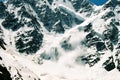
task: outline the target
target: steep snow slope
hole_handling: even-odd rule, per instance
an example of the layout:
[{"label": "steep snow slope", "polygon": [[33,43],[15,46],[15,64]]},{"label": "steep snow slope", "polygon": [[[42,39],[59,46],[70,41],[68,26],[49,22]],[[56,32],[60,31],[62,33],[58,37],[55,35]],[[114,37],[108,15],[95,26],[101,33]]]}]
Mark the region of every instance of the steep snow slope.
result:
[{"label": "steep snow slope", "polygon": [[[20,80],[49,80],[47,79],[54,80],[80,80],[78,79],[87,80],[103,80],[107,79],[112,80],[118,80],[120,77],[119,78],[120,73],[116,70],[114,70],[110,72],[105,71],[105,70],[100,67],[97,66],[90,68],[88,66],[75,64],[75,63],[70,65],[65,63],[66,62],[60,63],[62,62],[56,62],[46,61],[41,65],[36,64],[31,61],[24,56],[20,55],[16,53],[10,49],[9,49],[6,51],[0,50],[1,52],[0,54],[2,58],[1,63],[2,65],[3,63],[5,67],[6,66],[11,75],[12,80],[17,80],[15,79]],[[65,62],[65,59],[64,60]]]},{"label": "steep snow slope", "polygon": [[[20,59],[19,59],[19,55],[13,51],[9,49],[6,51],[0,50],[1,54],[0,52],[0,57],[2,58],[0,62],[0,64],[5,66],[8,70],[10,74],[11,80],[17,80],[15,79],[20,80],[40,80],[40,79],[37,74],[36,76],[36,73],[32,72],[28,67],[27,69],[28,64],[27,66],[22,64],[22,63],[18,61],[22,60],[23,63],[24,61],[23,59],[25,58],[22,58],[22,55]],[[26,63],[27,61],[28,60],[25,61]],[[18,59],[16,59],[17,57]],[[5,80],[7,80],[6,78]],[[5,73],[4,74],[5,76]]]},{"label": "steep snow slope", "polygon": [[[11,0],[4,4],[9,7],[2,11],[7,14],[6,18],[3,14],[0,20],[1,32],[3,36],[0,36],[5,39],[7,51],[0,49],[0,58],[2,58],[0,62],[2,67],[6,67],[9,72],[12,79],[14,80],[18,79],[19,80],[72,80],[105,80],[107,79],[112,80],[116,80],[120,79],[119,75],[120,67],[120,44],[119,39],[120,21],[119,16],[120,18],[120,9],[119,0],[109,0],[105,5],[98,7],[90,3],[85,0],[81,0],[80,7],[77,0],[57,0],[43,0],[44,1],[38,0],[34,1],[30,0]],[[28,54],[21,54],[18,52],[26,53]],[[19,25],[21,27],[15,27]],[[35,52],[37,54],[31,54]],[[84,15],[85,13],[84,17],[80,17]],[[14,49],[17,48],[17,51]],[[87,7],[84,5],[88,5]],[[10,26],[9,28],[8,23]]]},{"label": "steep snow slope", "polygon": [[[116,69],[120,70],[119,67],[119,25],[119,17],[118,19],[119,13],[118,14],[119,9],[119,5],[116,4],[115,8],[114,9],[108,8],[106,10],[105,6],[103,6],[92,16],[81,24],[65,32],[63,36],[57,37],[52,43],[48,44],[46,44],[46,46],[42,48],[41,49],[36,56],[40,56],[43,60],[47,60],[58,61],[58,63],[66,63],[66,65],[70,65],[71,66],[75,63],[85,64],[89,65],[91,67],[97,66],[98,67],[103,67],[106,71],[110,71],[116,68]],[[104,4],[107,5],[108,3]],[[46,48],[47,45],[47,50]],[[52,46],[49,46],[50,45]]]},{"label": "steep snow slope", "polygon": [[[55,35],[56,34],[62,34],[67,30],[75,26],[76,25],[80,24],[85,20],[84,17],[80,17],[82,16],[73,9],[71,10],[69,6],[64,6],[65,5],[69,3],[66,3],[63,5],[63,3],[59,4],[56,8],[54,4],[54,9],[52,4],[49,4],[49,1],[45,0],[38,0],[34,1],[30,0],[9,0],[4,3],[1,2],[2,5],[0,5],[2,10],[3,5],[4,7],[4,8],[2,12],[6,14],[6,15],[1,14],[4,18],[1,23],[1,28],[2,28],[4,33],[6,33],[5,37],[4,37],[7,43],[8,44],[15,47],[16,49],[17,50],[22,53],[26,53],[28,54],[35,53],[42,47],[42,43],[45,41],[43,40],[45,35],[51,34]],[[25,29],[28,28],[33,28],[33,30],[31,31]],[[29,46],[32,41],[35,45],[31,44],[33,45]],[[35,37],[32,36],[37,35],[38,41]],[[21,32],[26,34],[27,35],[18,34],[21,33]],[[30,40],[29,41],[29,37],[34,37],[32,39]],[[9,39],[7,39],[7,36],[9,36]],[[23,46],[19,45],[21,44],[25,45]],[[41,36],[39,39],[38,37],[41,35]],[[16,37],[19,37],[17,40]],[[20,40],[21,38],[22,40],[22,41]],[[38,45],[36,44],[37,42],[38,44]],[[22,36],[27,36],[25,37]],[[61,8],[60,6],[61,4]],[[34,46],[34,50],[33,48]],[[72,7],[72,4],[71,5]],[[34,33],[31,33],[32,32]],[[16,34],[18,35],[15,35]]]}]

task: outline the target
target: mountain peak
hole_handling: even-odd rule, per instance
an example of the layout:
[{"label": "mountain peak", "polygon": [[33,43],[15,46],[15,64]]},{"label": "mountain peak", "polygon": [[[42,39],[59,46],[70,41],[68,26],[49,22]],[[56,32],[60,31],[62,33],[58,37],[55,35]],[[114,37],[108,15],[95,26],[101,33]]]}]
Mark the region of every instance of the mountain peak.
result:
[{"label": "mountain peak", "polygon": [[104,4],[105,8],[111,7],[114,8],[118,5],[120,4],[120,0],[109,0],[105,5]]},{"label": "mountain peak", "polygon": [[[120,71],[120,21],[119,16],[120,10],[119,6],[120,0],[110,0],[102,6],[96,6],[88,0],[9,0],[5,3],[0,3],[0,36],[4,41],[0,40],[0,46],[6,48],[6,50],[0,49],[0,68],[3,68],[4,66],[1,66],[1,61],[2,62],[10,73],[13,80],[27,80],[64,80],[62,79],[69,80],[99,80],[106,80],[108,79],[115,80],[120,79],[119,74],[117,79],[115,79],[117,73],[113,75],[114,70]],[[4,76],[4,72],[0,70],[0,77],[2,72]],[[111,70],[110,76],[107,74]],[[87,73],[89,75],[82,76]],[[8,45],[4,45],[3,43],[4,42]],[[105,76],[109,76],[108,78]],[[89,74],[92,73],[92,75]]]}]

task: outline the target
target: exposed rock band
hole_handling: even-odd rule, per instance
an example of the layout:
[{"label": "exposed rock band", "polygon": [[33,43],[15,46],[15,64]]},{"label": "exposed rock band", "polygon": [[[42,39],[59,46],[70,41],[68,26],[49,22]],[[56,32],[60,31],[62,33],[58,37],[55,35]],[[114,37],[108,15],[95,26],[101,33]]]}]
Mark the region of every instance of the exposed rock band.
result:
[{"label": "exposed rock band", "polygon": [[0,39],[0,48],[4,49],[5,50],[6,50],[5,45],[7,45],[1,37]]}]

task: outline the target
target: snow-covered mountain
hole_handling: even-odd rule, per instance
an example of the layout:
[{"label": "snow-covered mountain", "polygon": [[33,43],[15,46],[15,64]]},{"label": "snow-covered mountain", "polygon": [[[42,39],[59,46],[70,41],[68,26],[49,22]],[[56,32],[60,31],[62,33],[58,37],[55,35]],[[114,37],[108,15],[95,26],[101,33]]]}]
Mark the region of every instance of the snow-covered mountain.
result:
[{"label": "snow-covered mountain", "polygon": [[[120,73],[120,33],[119,35],[120,27],[120,0],[110,0],[102,6],[97,6],[87,0],[8,0],[4,2],[0,2],[0,42],[1,46],[0,53],[0,79],[7,80],[65,80],[105,80],[107,79],[112,80],[116,80],[120,79],[119,75]],[[5,44],[7,45],[2,45]]]},{"label": "snow-covered mountain", "polygon": [[[67,30],[68,30],[73,27],[83,22],[87,16],[85,17],[81,17],[84,15],[82,15],[83,13],[91,15],[93,13],[91,13],[84,11],[85,6],[81,7],[83,8],[82,14],[77,13],[75,9],[74,8],[72,9],[69,8],[70,5],[72,7],[73,7],[71,3],[74,3],[71,1],[67,1],[70,3],[69,4],[68,3],[61,0],[61,2],[56,0],[52,2],[54,4],[50,4],[50,2],[46,0],[35,0],[37,1],[29,0],[9,0],[4,3],[4,5],[1,1],[1,7],[3,11],[1,12],[3,12],[1,16],[2,17],[3,17],[1,21],[1,27],[7,31],[4,32],[9,34],[4,37],[8,38],[8,35],[10,36],[8,41],[5,41],[9,44],[13,46],[20,52],[24,52],[29,54],[30,53],[34,53],[38,50],[39,50],[44,40],[43,39],[45,35],[50,34],[58,34],[56,33],[62,34]],[[34,43],[35,45],[30,46],[31,42],[29,41],[35,41],[31,43]],[[74,6],[75,6],[79,5],[76,0]],[[89,5],[91,5],[91,10],[93,9],[92,5],[90,2]],[[39,35],[34,38],[31,38],[35,36],[33,35]],[[28,40],[30,39],[34,39],[36,40]],[[26,28],[31,28],[27,30],[26,29]],[[22,35],[25,36],[27,37],[22,37]],[[58,6],[58,3],[62,3],[60,4]],[[33,31],[31,30],[33,27]],[[25,34],[25,35],[22,34],[26,33]],[[69,5],[69,6],[68,6],[65,5]],[[15,38],[17,37],[18,39]],[[34,46],[34,51],[33,49]],[[86,3],[88,3],[87,1]],[[35,39],[36,37],[37,39]],[[22,43],[22,47],[21,45]],[[18,35],[15,35],[16,34]],[[19,37],[21,38],[18,38]],[[20,41],[21,40],[23,41]]]}]

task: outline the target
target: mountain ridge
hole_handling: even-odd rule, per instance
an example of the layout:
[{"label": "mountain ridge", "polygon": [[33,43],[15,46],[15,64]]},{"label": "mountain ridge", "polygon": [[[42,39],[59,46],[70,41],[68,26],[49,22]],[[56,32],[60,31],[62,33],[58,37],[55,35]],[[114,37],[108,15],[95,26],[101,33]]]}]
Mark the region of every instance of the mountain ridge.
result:
[{"label": "mountain ridge", "polygon": [[[0,1],[0,9],[3,13],[0,13],[0,31],[1,39],[4,39],[4,42],[6,42],[6,51],[0,49],[0,56],[3,60],[0,60],[0,65],[4,65],[8,71],[12,80],[49,80],[47,79],[54,80],[103,80],[107,79],[112,80],[116,80],[120,79],[119,75],[120,67],[120,61],[119,57],[120,51],[119,33],[120,29],[120,11],[119,0],[115,1],[116,0],[110,0],[102,6],[96,6],[88,1],[86,0],[81,0],[79,3],[79,0],[40,0],[34,0],[36,1],[30,0],[10,0],[4,3]],[[0,71],[0,75],[2,73],[4,76],[4,73]]]}]

